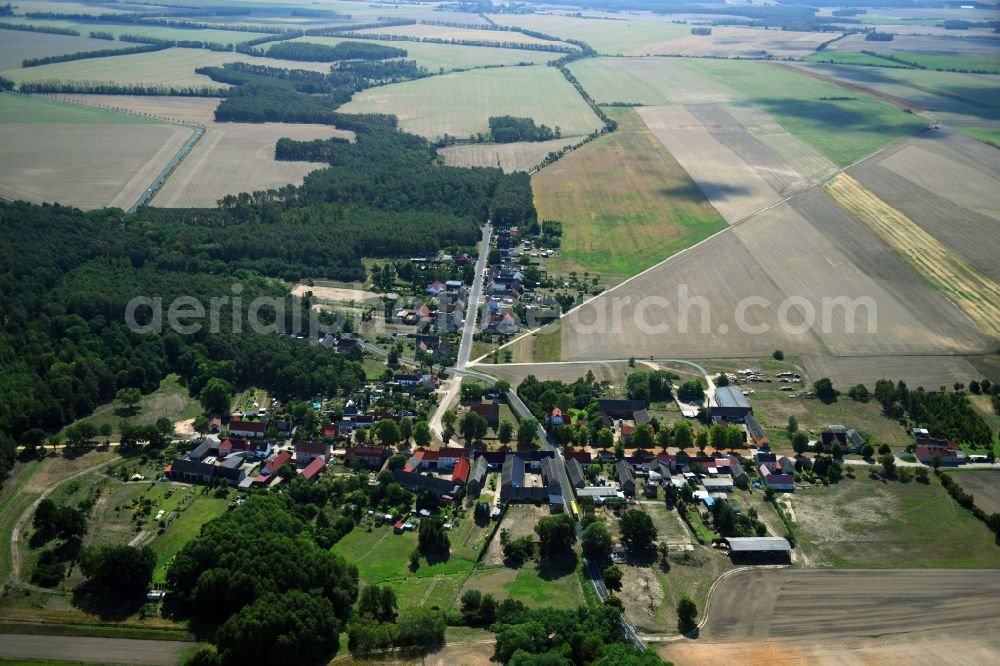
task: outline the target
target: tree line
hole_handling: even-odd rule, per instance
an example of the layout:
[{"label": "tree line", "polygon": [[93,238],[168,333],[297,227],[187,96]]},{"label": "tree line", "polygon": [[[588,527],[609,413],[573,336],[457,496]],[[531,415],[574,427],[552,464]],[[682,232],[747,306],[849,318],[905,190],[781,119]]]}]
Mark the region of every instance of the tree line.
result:
[{"label": "tree line", "polygon": [[74,36],[80,36],[80,32],[73,29],[48,26],[43,26],[28,24],[9,23],[0,21],[0,29],[23,31],[51,34],[56,34]]},{"label": "tree line", "polygon": [[258,54],[268,57],[288,60],[322,62],[331,62],[347,60],[382,60],[392,58],[402,58],[407,56],[407,50],[375,44],[359,42],[342,42],[333,46],[303,42],[281,42],[271,47],[268,51]]},{"label": "tree line", "polygon": [[47,64],[87,59],[126,55],[158,51],[168,47],[161,44],[149,44],[141,46],[112,49],[104,49],[25,59],[21,62],[23,69]]},{"label": "tree line", "polygon": [[554,131],[546,125],[536,125],[532,118],[522,117],[507,116],[491,116],[488,121],[492,140],[497,143],[508,143],[526,141],[545,141],[561,137],[558,128]]}]

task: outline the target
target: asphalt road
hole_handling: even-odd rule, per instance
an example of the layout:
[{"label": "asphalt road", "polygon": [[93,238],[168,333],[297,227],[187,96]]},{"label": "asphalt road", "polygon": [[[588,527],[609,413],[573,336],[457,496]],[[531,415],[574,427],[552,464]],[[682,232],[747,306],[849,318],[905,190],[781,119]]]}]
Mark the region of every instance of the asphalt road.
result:
[{"label": "asphalt road", "polygon": [[182,651],[191,647],[192,643],[180,641],[123,639],[111,638],[52,636],[13,634],[0,634],[0,659],[11,660],[50,660],[112,664],[129,664],[165,666],[176,664]]}]

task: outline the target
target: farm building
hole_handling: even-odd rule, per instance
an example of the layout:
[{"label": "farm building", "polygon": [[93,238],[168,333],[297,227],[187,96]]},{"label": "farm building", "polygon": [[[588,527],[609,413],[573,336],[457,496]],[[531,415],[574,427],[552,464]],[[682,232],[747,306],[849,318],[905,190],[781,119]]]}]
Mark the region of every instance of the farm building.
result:
[{"label": "farm building", "polygon": [[645,401],[639,400],[611,399],[600,399],[598,401],[602,415],[612,419],[632,419],[635,413],[646,409],[647,406]]},{"label": "farm building", "polygon": [[702,479],[702,483],[708,492],[731,492],[733,488],[734,483],[732,479],[727,477],[718,477],[714,478],[708,477]]},{"label": "farm building", "polygon": [[303,469],[299,473],[303,479],[310,481],[316,480],[326,465],[326,460],[321,457],[316,457]]},{"label": "farm building", "polygon": [[789,560],[792,548],[790,543],[785,539],[780,537],[729,537],[724,540],[729,547],[731,559],[742,561],[765,560]]},{"label": "farm building", "polygon": [[266,431],[267,425],[266,421],[262,420],[252,421],[244,420],[240,417],[235,416],[230,419],[228,427],[230,437],[236,437],[240,438],[244,437],[255,438],[263,437]]},{"label": "farm building", "polygon": [[730,471],[734,487],[735,486],[744,489],[748,488],[749,482],[747,474],[738,460],[734,459],[730,467]]},{"label": "farm building", "polygon": [[345,461],[346,465],[357,465],[373,469],[377,469],[381,468],[383,464],[392,454],[387,447],[375,445],[360,445],[346,450]]},{"label": "farm building", "polygon": [[598,503],[604,500],[614,498],[625,497],[622,493],[610,486],[589,486],[578,489],[576,493],[578,497],[590,497],[595,499]]},{"label": "farm building", "polygon": [[277,472],[282,466],[291,463],[291,454],[286,451],[281,451],[261,468],[259,475],[254,480],[254,485],[263,486],[273,485],[280,482]]},{"label": "farm building", "polygon": [[401,486],[412,492],[418,492],[425,489],[429,489],[440,495],[454,495],[459,486],[449,479],[426,475],[416,472],[399,469],[393,472],[393,476]]},{"label": "farm building", "polygon": [[582,488],[585,484],[584,472],[582,466],[578,460],[574,458],[570,458],[566,460],[566,468],[568,476],[572,486],[576,488]]},{"label": "farm building", "polygon": [[534,502],[547,501],[550,494],[559,492],[559,485],[552,466],[554,462],[551,457],[544,457],[538,465],[542,475],[527,473],[525,467],[532,464],[519,454],[508,454],[504,462],[501,474],[501,483],[500,498],[505,501],[518,502]]},{"label": "farm building", "polygon": [[744,417],[744,421],[749,435],[755,446],[760,447],[768,447],[769,441],[762,427],[751,412]]},{"label": "farm building", "polygon": [[783,491],[792,491],[794,488],[794,479],[792,475],[788,474],[777,473],[763,464],[759,466],[759,471],[766,486],[772,490]]},{"label": "farm building", "polygon": [[635,491],[635,478],[631,467],[625,460],[619,460],[615,466],[621,489],[626,495],[634,495]]},{"label": "farm building", "polygon": [[748,415],[752,413],[752,408],[740,389],[730,386],[716,388],[714,396],[715,402],[711,409],[712,420],[724,420],[728,422],[743,423]]},{"label": "farm building", "polygon": [[296,465],[301,468],[310,465],[315,459],[321,459],[325,462],[328,461],[330,454],[330,445],[323,442],[301,442],[296,445],[295,450]]},{"label": "farm building", "polygon": [[499,404],[491,402],[470,405],[469,409],[480,416],[485,419],[490,427],[494,428],[498,427],[500,410]]},{"label": "farm building", "polygon": [[465,485],[468,481],[470,470],[469,460],[466,458],[462,458],[455,464],[452,475],[452,481],[458,484]]},{"label": "farm building", "polygon": [[488,468],[488,463],[485,457],[480,456],[476,458],[470,470],[467,485],[467,495],[470,497],[478,497],[481,493],[486,480]]},{"label": "farm building", "polygon": [[233,484],[238,484],[246,477],[242,469],[243,461],[242,457],[236,457],[215,465],[211,458],[204,461],[199,461],[180,459],[174,460],[165,470],[166,476],[172,480],[185,483],[210,483],[221,479]]},{"label": "farm building", "polygon": [[941,464],[951,466],[962,465],[967,462],[965,454],[959,449],[957,444],[941,439],[918,439],[916,440],[915,455],[922,463],[932,465],[936,456],[940,459]]},{"label": "farm building", "polygon": [[772,471],[776,469],[777,465],[777,458],[775,454],[766,452],[758,452],[755,456],[755,462],[758,466],[763,465]]}]

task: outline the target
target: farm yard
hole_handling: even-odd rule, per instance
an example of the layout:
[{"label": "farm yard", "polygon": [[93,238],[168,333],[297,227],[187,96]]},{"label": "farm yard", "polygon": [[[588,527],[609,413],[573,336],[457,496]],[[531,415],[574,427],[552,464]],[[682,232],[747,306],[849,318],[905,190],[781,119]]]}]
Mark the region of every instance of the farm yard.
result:
[{"label": "farm yard", "polygon": [[648,129],[632,109],[606,109],[609,116],[619,124],[619,130],[587,144],[535,174],[532,183],[540,218],[560,220],[563,224],[565,239],[556,258],[550,261],[550,270],[584,272],[624,278],[635,274],[672,254],[701,240],[724,227],[724,222],[708,203],[686,172]]},{"label": "farm yard", "polygon": [[431,139],[447,135],[464,138],[472,134],[488,132],[488,117],[506,115],[530,117],[537,123],[560,129],[563,137],[582,136],[600,128],[601,123],[575,89],[552,67],[530,66],[460,72],[378,87],[361,92],[340,109],[347,113],[391,113],[397,115],[403,129]]},{"label": "farm yard", "polygon": [[887,663],[896,662],[938,664],[989,663],[1000,648],[1000,642],[992,628],[996,620],[996,610],[992,602],[998,592],[998,578],[978,571],[898,570],[862,571],[764,570],[741,571],[724,579],[713,593],[706,623],[697,639],[665,643],[657,649],[663,658],[686,664],[740,663],[753,665],[806,663],[828,665],[848,663]]},{"label": "farm yard", "polygon": [[0,93],[0,196],[37,202],[54,201],[87,209],[109,206],[127,208],[132,206],[193,133],[190,128],[38,97],[26,97]]}]

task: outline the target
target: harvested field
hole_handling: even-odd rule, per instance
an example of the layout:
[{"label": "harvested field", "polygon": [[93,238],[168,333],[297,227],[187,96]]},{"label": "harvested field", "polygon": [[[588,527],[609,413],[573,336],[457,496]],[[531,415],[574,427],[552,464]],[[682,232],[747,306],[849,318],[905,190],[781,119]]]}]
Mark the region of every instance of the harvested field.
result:
[{"label": "harvested field", "polygon": [[708,80],[687,68],[682,60],[665,58],[590,58],[572,62],[568,67],[581,84],[598,103],[607,104],[618,102],[651,106],[663,106],[673,104],[695,104],[718,103],[737,100],[740,95],[723,84]]},{"label": "harvested field", "polygon": [[988,514],[995,513],[1000,513],[1000,471],[992,470],[972,471],[970,470],[952,474],[952,478],[967,492],[973,495],[975,500],[975,505],[982,509]]},{"label": "harvested field", "polygon": [[239,123],[211,123],[203,137],[154,197],[152,205],[163,207],[215,206],[218,200],[226,195],[281,187],[288,184],[300,185],[308,172],[327,166],[322,163],[299,161],[278,161],[274,159],[275,144],[280,137],[301,140],[325,139],[333,136],[352,137],[352,134],[323,125],[268,123],[255,124]]},{"label": "harvested field", "polygon": [[[409,25],[375,28],[359,31],[363,35],[396,35],[409,37],[417,39],[426,39],[463,40],[489,42],[504,42],[514,44],[547,45],[557,45],[577,49],[572,45],[561,42],[555,42],[513,31],[481,30],[476,29],[441,26],[426,24]],[[401,44],[401,48],[406,48],[405,44]],[[553,58],[560,57],[556,54]]]},{"label": "harvested field", "polygon": [[807,371],[811,377],[830,377],[836,386],[842,387],[862,383],[872,386],[877,379],[888,378],[902,380],[912,387],[923,386],[928,389],[936,389],[941,386],[950,386],[957,381],[966,383],[980,374],[965,358],[954,356],[886,356],[840,357],[825,355],[811,355],[802,357]]},{"label": "harvested field", "polygon": [[142,115],[184,123],[206,125],[214,122],[214,112],[221,100],[214,98],[206,98],[171,96],[148,96],[81,94],[59,94],[50,96],[56,99],[67,100],[80,104],[114,110],[120,110]]},{"label": "harvested field", "polygon": [[809,565],[842,568],[990,569],[1000,567],[1000,551],[990,530],[949,496],[933,474],[928,483],[889,481],[871,478],[862,466],[854,470],[856,479],[847,478],[829,486],[813,486],[783,496],[790,505],[800,554]]},{"label": "harvested field", "polygon": [[[447,44],[412,42],[394,42],[388,45],[407,50],[406,59],[415,60],[417,64],[435,73],[441,70],[447,71],[492,65],[515,65],[523,63],[543,64],[557,58],[560,54],[546,51],[457,45]],[[314,36],[309,36],[290,40],[332,46],[345,41],[359,41],[341,38]],[[508,33],[494,33],[500,35]]]},{"label": "harvested field", "polygon": [[667,19],[639,20],[623,19],[619,16],[602,20],[556,15],[528,14],[497,14],[490,17],[499,24],[516,26],[564,38],[574,38],[584,41],[602,55],[643,55],[667,42],[690,34],[690,27],[671,23]]},{"label": "harvested field", "polygon": [[[104,40],[94,39],[88,37],[3,30],[3,46],[0,50],[0,70],[20,68],[24,59],[52,56],[78,52],[94,51],[108,48],[115,43]],[[89,33],[85,31],[81,31],[82,36]],[[123,44],[121,48],[129,45]]]},{"label": "harvested field", "polygon": [[[18,16],[14,22],[45,27],[67,28],[79,31],[83,35],[87,35],[91,31],[109,32],[117,37],[123,34],[177,41],[192,40],[225,44],[238,44],[264,36],[264,33],[236,31],[217,29],[194,29],[155,25],[144,25],[133,23],[119,23],[79,22],[61,19],[33,19]],[[109,48],[115,42],[103,41],[104,48]],[[64,12],[68,10],[60,9],[51,11]],[[126,43],[122,47],[130,45]]]},{"label": "harvested field", "polygon": [[[908,54],[957,55],[988,56],[997,59],[1000,48],[1000,40],[994,38],[972,37],[948,37],[924,35],[896,35],[890,42],[876,42],[866,41],[864,34],[853,34],[832,43],[827,48],[831,51],[859,51],[866,50],[880,53],[893,52],[899,57],[906,59]],[[894,52],[907,52],[906,55]]]},{"label": "harvested field", "polygon": [[[562,360],[611,359],[648,356],[694,358],[737,356],[764,356],[776,348],[797,354],[865,355],[979,353],[989,346],[964,314],[941,294],[927,288],[871,231],[840,209],[822,190],[812,189],[664,262],[571,311],[562,321]],[[712,258],[726,256],[725,263]]]},{"label": "harvested field", "polygon": [[586,135],[602,125],[584,100],[555,68],[533,66],[524,67],[466,71],[378,87],[361,92],[340,109],[346,113],[391,113],[397,115],[402,129],[430,138],[447,134],[464,137],[481,132],[488,132],[488,118],[492,116],[511,115],[533,118],[536,123],[560,128],[563,137]]},{"label": "harvested field", "polygon": [[905,215],[934,237],[957,252],[995,281],[1000,279],[1000,264],[995,260],[1000,248],[1000,236],[995,232],[1000,218],[1000,203],[994,193],[1000,190],[1000,151],[947,129],[902,143],[875,159],[851,169],[850,173],[875,195]]},{"label": "harvested field", "polygon": [[0,98],[0,196],[37,202],[55,202],[87,209],[109,206],[127,208],[135,202],[191,135],[192,129],[79,106],[40,97],[18,97],[5,93]]},{"label": "harvested field", "polygon": [[[699,120],[690,108],[682,106],[642,107],[636,110],[648,127],[686,170],[704,195],[729,223],[733,224],[758,211],[779,201],[782,197],[761,174],[741,159],[738,154]],[[765,148],[762,153],[774,153]]]},{"label": "harvested field", "polygon": [[[220,89],[229,87],[194,72],[195,68],[207,66],[221,66],[225,63],[238,61],[278,68],[301,69],[323,72],[329,71],[329,64],[323,63],[297,62],[256,57],[232,52],[216,52],[203,49],[171,48],[162,51],[49,64],[25,69],[6,69],[0,75],[19,83],[31,81],[105,82],[183,87],[193,86]],[[247,33],[231,33],[241,35]]]},{"label": "harvested field", "polygon": [[628,373],[633,370],[627,366],[627,361],[623,360],[618,362],[567,362],[512,364],[478,364],[476,371],[507,380],[516,388],[529,374],[542,381],[557,380],[570,383],[586,375],[588,371],[593,372],[596,381],[607,381],[613,384],[621,384]]},{"label": "harvested field", "polygon": [[558,257],[550,261],[550,270],[572,270],[604,275],[631,276],[678,251],[700,241],[724,227],[724,221],[708,202],[682,167],[647,128],[632,109],[608,109],[609,116],[620,124],[618,131],[589,143],[535,174],[532,183],[539,218],[559,220],[563,223],[564,237]]},{"label": "harvested field", "polygon": [[756,58],[766,55],[781,58],[799,56],[814,52],[818,45],[830,39],[829,33],[787,31],[756,28],[713,26],[711,35],[705,36],[688,34],[680,38],[646,48],[644,52],[650,55],[678,55],[691,57]]},{"label": "harvested field", "polygon": [[499,167],[507,173],[515,171],[529,171],[539,165],[551,152],[558,151],[577,142],[575,139],[560,139],[538,142],[523,142],[503,144],[471,144],[450,146],[437,151],[444,157],[446,165],[461,167]]},{"label": "harvested field", "polygon": [[707,621],[697,641],[685,640],[660,646],[662,657],[686,664],[737,663],[759,665],[811,664],[848,665],[895,663],[956,666],[973,663],[993,663],[1000,648],[1000,640],[993,629],[998,616],[994,600],[1000,591],[1000,577],[994,572],[921,571],[831,571],[754,569],[733,574],[721,582],[713,594]]},{"label": "harvested field", "polygon": [[841,206],[872,229],[881,238],[892,247],[926,280],[935,288],[943,292],[961,308],[988,336],[1000,336],[1000,286],[980,271],[932,236],[902,213],[890,206],[866,189],[852,177],[846,174],[839,174],[826,188]]}]

